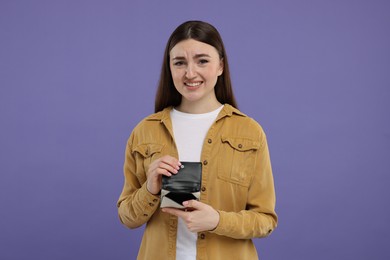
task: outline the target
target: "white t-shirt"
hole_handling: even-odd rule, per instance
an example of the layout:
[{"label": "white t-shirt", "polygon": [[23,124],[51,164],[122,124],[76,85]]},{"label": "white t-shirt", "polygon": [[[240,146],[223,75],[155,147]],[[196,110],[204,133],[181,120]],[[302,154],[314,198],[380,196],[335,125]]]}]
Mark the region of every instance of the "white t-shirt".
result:
[{"label": "white t-shirt", "polygon": [[[180,161],[200,162],[203,143],[209,129],[214,122],[217,116],[223,107],[223,105],[216,110],[202,114],[190,114],[181,112],[174,109],[171,111],[171,115],[174,137],[178,152]],[[184,221],[180,218],[178,218],[178,223],[176,247],[176,259],[185,260],[196,260],[196,247],[197,233],[190,232],[187,228]]]}]

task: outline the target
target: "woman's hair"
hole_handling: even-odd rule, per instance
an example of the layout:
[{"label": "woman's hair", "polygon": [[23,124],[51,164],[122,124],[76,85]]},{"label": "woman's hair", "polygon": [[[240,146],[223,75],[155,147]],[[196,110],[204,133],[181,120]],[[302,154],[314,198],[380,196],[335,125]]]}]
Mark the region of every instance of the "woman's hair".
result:
[{"label": "woman's hair", "polygon": [[161,72],[155,102],[155,112],[158,112],[169,106],[178,106],[181,102],[181,95],[175,88],[171,74],[170,65],[170,52],[175,45],[184,40],[192,39],[214,46],[223,62],[223,71],[222,75],[218,77],[215,87],[215,93],[218,101],[223,104],[227,103],[237,108],[237,106],[233,92],[232,87],[227,57],[224,45],[221,36],[215,27],[208,23],[201,21],[187,21],[175,29],[168,41],[165,49]]}]

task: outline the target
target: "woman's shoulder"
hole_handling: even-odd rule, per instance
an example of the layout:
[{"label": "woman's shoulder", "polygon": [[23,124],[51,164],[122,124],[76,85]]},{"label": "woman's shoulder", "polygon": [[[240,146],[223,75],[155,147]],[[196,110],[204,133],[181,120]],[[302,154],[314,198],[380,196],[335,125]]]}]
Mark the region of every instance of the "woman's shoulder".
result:
[{"label": "woman's shoulder", "polygon": [[229,116],[231,119],[232,123],[245,125],[243,126],[248,127],[249,127],[257,129],[262,130],[262,127],[258,121],[252,117],[245,113],[244,113],[237,108],[233,107],[230,105],[225,105],[224,110],[225,110],[225,114]]},{"label": "woman's shoulder", "polygon": [[168,120],[170,116],[171,107],[168,107],[163,110],[149,115],[143,118],[134,128],[132,132],[134,133],[148,131],[146,130],[151,130],[158,125],[166,120]]},{"label": "woman's shoulder", "polygon": [[241,112],[240,110],[229,105],[225,106],[224,110],[227,116],[226,119],[226,126],[225,130],[230,134],[242,135],[246,136],[250,136],[256,139],[265,139],[265,133],[262,126],[257,120],[250,116],[245,113]]},{"label": "woman's shoulder", "polygon": [[130,135],[128,139],[128,144],[135,145],[136,145],[143,142],[147,142],[152,137],[157,135],[159,131],[161,131],[160,125],[164,120],[168,120],[169,118],[171,108],[167,108],[163,110],[156,113],[151,114],[142,119],[132,130]]}]

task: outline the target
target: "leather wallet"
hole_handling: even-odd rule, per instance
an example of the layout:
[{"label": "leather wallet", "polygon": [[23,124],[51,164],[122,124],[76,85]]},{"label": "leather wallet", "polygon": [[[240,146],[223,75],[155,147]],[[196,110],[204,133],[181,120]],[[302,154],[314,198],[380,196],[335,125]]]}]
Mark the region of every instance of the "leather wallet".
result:
[{"label": "leather wallet", "polygon": [[163,208],[163,207],[186,208],[181,204],[185,201],[193,199],[199,200],[200,196],[201,183],[202,173],[202,166],[201,162],[181,162],[182,165],[177,174],[173,174],[170,177],[162,175],[161,203],[160,207]]}]

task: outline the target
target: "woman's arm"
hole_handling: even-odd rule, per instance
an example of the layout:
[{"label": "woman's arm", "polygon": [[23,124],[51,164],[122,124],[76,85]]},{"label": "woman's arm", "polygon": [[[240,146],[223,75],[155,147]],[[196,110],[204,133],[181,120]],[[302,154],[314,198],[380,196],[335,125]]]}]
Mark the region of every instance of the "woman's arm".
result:
[{"label": "woman's arm", "polygon": [[144,167],[136,164],[136,160],[132,151],[132,145],[134,137],[133,133],[129,139],[126,148],[124,168],[124,184],[122,192],[117,203],[119,218],[123,224],[130,228],[135,228],[140,226],[147,222],[159,206],[160,198],[157,196],[150,193],[147,189],[147,182],[141,183],[136,174],[137,168]]},{"label": "woman's arm", "polygon": [[257,237],[264,237],[268,235],[276,228],[278,219],[275,210],[275,201],[276,203],[273,177],[267,142],[265,134],[262,132],[261,139],[261,146],[257,153],[257,159],[254,168],[255,172],[248,191],[247,203],[246,209],[239,212],[234,212],[218,211],[220,216],[218,226],[210,232],[238,239],[243,239]]},{"label": "woman's arm", "polygon": [[[169,155],[161,156],[159,146],[150,143],[137,145],[135,149],[133,148],[134,134],[132,134],[129,139],[126,149],[126,154],[124,166],[124,173],[125,181],[123,189],[117,204],[118,208],[118,212],[121,222],[130,228],[135,228],[140,226],[147,222],[159,207],[160,201],[161,179],[162,175],[170,176],[177,173],[180,165],[179,160]],[[144,166],[144,160],[153,160],[148,166]],[[154,154],[156,158],[153,159]]]}]

